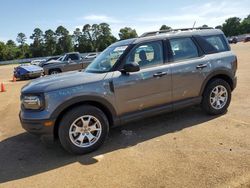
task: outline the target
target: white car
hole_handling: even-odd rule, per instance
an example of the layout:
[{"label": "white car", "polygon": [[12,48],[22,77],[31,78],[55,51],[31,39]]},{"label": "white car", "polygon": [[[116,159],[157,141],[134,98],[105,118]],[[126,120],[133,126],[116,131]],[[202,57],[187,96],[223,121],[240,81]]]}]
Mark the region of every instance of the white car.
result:
[{"label": "white car", "polygon": [[31,61],[31,65],[37,65],[38,66],[41,61],[45,61],[45,59],[39,59]]},{"label": "white car", "polygon": [[83,58],[86,59],[93,59],[97,57],[98,55],[98,53],[89,53],[88,55]]}]

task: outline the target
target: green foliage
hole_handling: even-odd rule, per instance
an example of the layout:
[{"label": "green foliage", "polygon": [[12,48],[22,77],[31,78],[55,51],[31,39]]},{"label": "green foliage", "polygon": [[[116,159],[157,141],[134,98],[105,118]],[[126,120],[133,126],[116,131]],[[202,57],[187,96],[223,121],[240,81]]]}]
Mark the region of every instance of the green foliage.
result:
[{"label": "green foliage", "polygon": [[241,34],[242,32],[243,34],[246,33],[250,33],[250,15],[249,15],[241,22],[240,27]]},{"label": "green foliage", "polygon": [[119,32],[120,41],[121,40],[127,39],[134,38],[138,37],[136,30],[129,27],[124,27],[126,28],[121,28]]},{"label": "green foliage", "polygon": [[201,28],[208,28],[209,26],[205,24],[201,26],[203,27]]},{"label": "green foliage", "polygon": [[237,17],[231,17],[233,18],[228,18],[222,26],[222,29],[226,36],[232,37],[230,36],[235,36],[241,33],[240,30],[240,23],[241,19]]},{"label": "green foliage", "polygon": [[222,26],[220,25],[219,25],[215,27],[215,29],[219,29],[222,30]]},{"label": "green foliage", "polygon": [[164,25],[162,25],[160,29],[161,30],[167,30],[171,29],[171,27]]},{"label": "green foliage", "polygon": [[78,42],[77,44],[77,48],[75,48],[75,50],[78,49],[79,52],[85,52],[102,51],[111,44],[118,40],[111,34],[111,30],[109,25],[106,23],[103,23],[99,24],[93,24],[92,26],[88,24],[84,25],[81,33],[78,28],[74,33],[74,34],[73,38],[77,38]]},{"label": "green foliage", "polygon": [[61,26],[60,26],[56,29],[55,33],[57,37],[56,52],[56,54],[60,54],[69,52],[73,50],[71,35],[70,37],[69,32],[65,27]]},{"label": "green foliage", "polygon": [[56,52],[56,46],[57,42],[55,32],[50,29],[48,30],[46,30],[44,36],[43,35],[44,39],[44,47],[45,55],[47,56],[51,56],[55,54]]},{"label": "green foliage", "polygon": [[[76,28],[72,35],[70,35],[68,30],[64,27],[60,26],[54,31],[50,29],[44,32],[39,28],[35,28],[30,38],[32,41],[31,45],[26,44],[27,37],[23,32],[19,32],[16,39],[18,46],[13,40],[9,40],[5,43],[0,41],[0,61],[22,58],[36,57],[58,55],[72,51],[77,51],[81,53],[88,52],[98,51],[102,51],[111,44],[118,40],[112,35],[110,26],[106,23],[101,23],[92,25],[88,24],[84,25],[82,29]],[[237,17],[228,18],[222,25],[217,26],[214,28],[223,30],[226,36],[233,36],[241,34],[250,33],[250,15],[242,20]],[[135,29],[128,27],[120,28],[119,35],[120,40],[134,38],[138,36]],[[162,25],[160,30],[167,30],[172,28],[166,25]],[[209,27],[205,23],[202,27]]]},{"label": "green foliage", "polygon": [[31,34],[30,39],[33,39],[33,43],[30,46],[30,50],[33,57],[40,57],[44,55],[44,46],[43,39],[44,41],[43,34],[43,33],[41,29],[37,28],[35,28],[32,35]]}]

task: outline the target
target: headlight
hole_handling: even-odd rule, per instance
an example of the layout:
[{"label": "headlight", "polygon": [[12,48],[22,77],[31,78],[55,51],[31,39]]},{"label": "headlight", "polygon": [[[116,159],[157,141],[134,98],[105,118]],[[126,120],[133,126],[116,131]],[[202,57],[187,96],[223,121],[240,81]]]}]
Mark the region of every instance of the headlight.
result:
[{"label": "headlight", "polygon": [[44,103],[41,96],[32,95],[28,95],[26,96],[22,96],[21,103],[22,101],[22,105],[25,109],[34,110],[41,110],[43,108],[44,104]]}]

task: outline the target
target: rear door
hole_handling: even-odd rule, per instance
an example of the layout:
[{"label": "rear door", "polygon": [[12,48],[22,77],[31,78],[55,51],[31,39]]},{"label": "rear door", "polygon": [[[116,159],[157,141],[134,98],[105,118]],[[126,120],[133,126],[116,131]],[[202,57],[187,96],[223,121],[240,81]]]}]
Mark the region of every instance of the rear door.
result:
[{"label": "rear door", "polygon": [[193,98],[199,96],[200,90],[205,79],[207,74],[210,72],[211,68],[209,59],[205,56],[203,54],[196,43],[192,37],[184,37],[180,38],[175,38],[169,39],[169,45],[171,49],[172,63],[171,62],[172,73],[173,95],[173,102]]},{"label": "rear door", "polygon": [[118,114],[121,115],[154,107],[166,104],[171,102],[172,98],[171,83],[171,70],[169,64],[164,64],[163,51],[163,45],[162,41],[153,41],[155,42],[150,42],[139,44],[133,48],[126,59],[126,63],[135,62],[139,64],[141,70],[137,72],[127,74],[123,74],[118,71],[114,72],[113,79],[114,90],[116,99],[116,102],[118,110]]}]

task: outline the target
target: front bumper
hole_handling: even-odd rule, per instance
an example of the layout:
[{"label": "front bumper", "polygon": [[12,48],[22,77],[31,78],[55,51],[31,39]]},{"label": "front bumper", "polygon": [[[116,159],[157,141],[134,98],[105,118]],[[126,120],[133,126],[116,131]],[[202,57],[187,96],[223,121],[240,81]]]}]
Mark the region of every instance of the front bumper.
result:
[{"label": "front bumper", "polygon": [[[19,116],[22,127],[28,132],[32,134],[37,135],[41,137],[47,137],[51,139],[54,137],[54,126],[55,120],[38,120],[24,119],[21,117],[21,113],[20,112]],[[46,121],[47,122],[53,122],[52,125],[48,126],[45,126]]]}]

